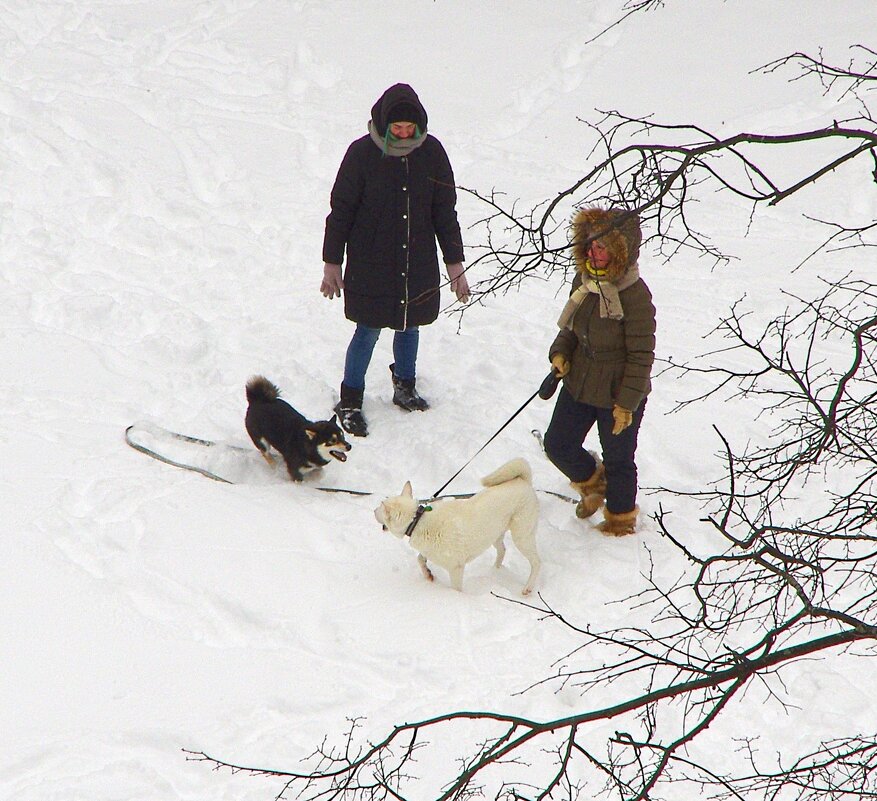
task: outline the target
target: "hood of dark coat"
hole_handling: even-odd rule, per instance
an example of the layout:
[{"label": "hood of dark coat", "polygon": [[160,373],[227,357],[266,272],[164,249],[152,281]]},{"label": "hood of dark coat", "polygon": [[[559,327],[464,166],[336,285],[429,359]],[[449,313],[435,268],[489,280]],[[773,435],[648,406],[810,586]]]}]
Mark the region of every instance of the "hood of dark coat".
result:
[{"label": "hood of dark coat", "polygon": [[407,84],[399,83],[388,88],[374,104],[371,111],[371,117],[373,125],[378,134],[383,137],[387,132],[389,114],[394,107],[403,103],[413,106],[418,112],[418,118],[410,121],[417,124],[422,134],[426,134],[428,119],[426,111],[413,88]]},{"label": "hood of dark coat", "polygon": [[621,278],[630,266],[637,262],[642,238],[639,215],[622,209],[585,208],[580,210],[574,215],[572,223],[572,233],[573,255],[579,272],[585,274],[585,264],[590,243],[595,239],[600,240],[609,252],[608,279],[613,282]]}]

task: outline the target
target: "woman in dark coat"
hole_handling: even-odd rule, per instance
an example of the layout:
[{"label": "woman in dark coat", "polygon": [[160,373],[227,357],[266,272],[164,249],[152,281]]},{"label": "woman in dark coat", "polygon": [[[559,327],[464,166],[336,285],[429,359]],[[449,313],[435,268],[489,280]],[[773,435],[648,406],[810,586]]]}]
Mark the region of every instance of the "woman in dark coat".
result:
[{"label": "woman in dark coat", "polygon": [[[639,275],[637,262],[641,241],[639,217],[622,209],[581,209],[573,219],[572,241],[577,270],[569,300],[558,322],[560,330],[550,348],[549,357],[554,373],[564,380],[544,442],[547,456],[569,479],[582,498],[575,511],[580,518],[590,517],[605,503],[600,530],[607,535],[620,536],[635,533],[638,513],[636,453],[638,431],[651,387],[650,377],[655,351],[656,314],[649,289]],[[584,438],[596,422],[603,453],[602,463],[583,447]]]},{"label": "woman in dark coat", "polygon": [[[320,291],[328,298],[344,295],[345,317],[357,324],[346,355],[340,402],[335,408],[343,428],[353,435],[367,436],[367,427],[362,411],[365,375],[381,329],[394,329],[394,363],[391,367],[395,404],[408,411],[430,408],[416,390],[416,362],[419,340],[419,327],[433,322],[439,314],[441,280],[436,244],[437,239],[452,287],[461,302],[468,300],[469,290],[463,267],[462,237],[456,213],[456,193],[453,173],[447,154],[438,139],[427,133],[427,114],[414,90],[406,84],[396,84],[385,91],[372,108],[367,134],[351,143],[342,161],[331,195],[331,211],[327,218],[323,247],[324,275]],[[343,279],[341,266],[347,251]]]}]

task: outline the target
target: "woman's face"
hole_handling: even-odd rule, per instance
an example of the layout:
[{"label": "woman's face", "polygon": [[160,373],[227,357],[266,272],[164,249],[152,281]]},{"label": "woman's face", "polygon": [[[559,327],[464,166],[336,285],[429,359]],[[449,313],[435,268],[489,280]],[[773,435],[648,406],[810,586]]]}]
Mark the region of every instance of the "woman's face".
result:
[{"label": "woman's face", "polygon": [[594,267],[600,270],[604,270],[608,265],[610,258],[608,249],[598,240],[591,241],[588,251],[588,256]]},{"label": "woman's face", "polygon": [[398,139],[406,139],[411,138],[415,135],[416,129],[416,124],[412,122],[401,121],[391,123],[389,127],[392,136]]}]

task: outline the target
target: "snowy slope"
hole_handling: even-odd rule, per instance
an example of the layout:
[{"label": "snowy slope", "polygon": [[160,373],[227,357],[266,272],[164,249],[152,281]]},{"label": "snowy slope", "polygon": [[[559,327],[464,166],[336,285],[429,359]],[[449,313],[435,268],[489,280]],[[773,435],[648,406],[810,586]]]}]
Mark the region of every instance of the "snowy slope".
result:
[{"label": "snowy slope", "polygon": [[[289,769],[354,716],[375,736],[391,724],[456,708],[498,709],[543,718],[567,715],[585,704],[573,691],[531,686],[577,643],[571,633],[504,599],[517,597],[527,566],[510,548],[507,566],[496,574],[488,554],[467,570],[464,594],[422,580],[413,552],[381,531],[371,513],[380,495],[395,494],[408,478],[425,497],[451,476],[539,385],[564,289],[558,276],[473,307],[462,318],[444,317],[422,332],[418,386],[434,407],[425,415],[404,415],[391,405],[389,336],[378,343],[364,406],[373,435],[355,444],[348,463],[327,466],[321,482],[373,492],[375,497],[329,495],[281,480],[255,459],[248,482],[229,487],[148,459],[123,444],[125,426],[142,419],[194,435],[245,446],[243,384],[252,373],[265,373],[305,415],[320,417],[334,404],[350,329],[340,306],[319,296],[320,247],[331,182],[348,142],[363,133],[370,105],[387,85],[404,80],[417,88],[463,186],[533,202],[569,184],[585,168],[592,143],[580,119],[596,119],[598,108],[697,122],[723,132],[824,124],[836,102],[803,83],[749,72],[793,50],[845,52],[864,32],[877,30],[873,1],[775,3],[684,0],[636,17],[589,42],[621,14],[621,2],[473,3],[454,0],[409,3],[404,16],[384,3],[302,0],[0,0],[0,283],[5,319],[0,338],[0,671],[0,797],[17,801],[269,799],[278,787],[185,762],[181,748],[201,749],[236,762]],[[715,271],[691,258],[641,260],[659,310],[661,356],[692,357],[729,302],[747,292],[765,316],[787,303],[778,293],[792,281],[802,293],[817,277],[788,272],[817,241],[793,203],[759,219],[748,233],[746,211],[720,199],[702,210],[703,226],[741,261]],[[541,593],[578,622],[610,626],[632,613],[614,602],[637,590],[650,551],[660,572],[675,573],[655,532],[609,542],[574,518],[571,505],[543,493]],[[713,422],[741,441],[768,429],[737,405],[669,415],[688,387],[658,380],[641,437],[641,484],[692,487],[720,471]],[[789,689],[813,699],[807,722],[768,703],[756,705],[774,746],[874,724],[858,693],[870,683],[843,661],[790,672]],[[570,492],[529,433],[546,427],[551,406],[537,400],[456,479],[451,491],[474,490],[481,476],[514,455],[528,458],[539,489]],[[827,206],[877,217],[874,198],[838,182]],[[719,754],[753,714],[732,708],[706,741]],[[465,229],[485,214],[475,199],[463,195],[458,209]],[[818,274],[837,275],[862,265],[825,261]],[[823,699],[817,690],[830,683],[850,690]],[[643,493],[643,512],[654,512],[659,499]]]}]

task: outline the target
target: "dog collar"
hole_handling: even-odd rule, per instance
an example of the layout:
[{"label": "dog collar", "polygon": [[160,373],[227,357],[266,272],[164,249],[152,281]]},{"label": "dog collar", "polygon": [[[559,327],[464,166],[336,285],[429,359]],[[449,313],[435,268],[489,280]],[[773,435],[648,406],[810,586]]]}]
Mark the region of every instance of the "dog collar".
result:
[{"label": "dog collar", "polygon": [[431,511],[432,507],[424,504],[419,504],[411,521],[409,524],[404,534],[405,537],[411,537],[418,522],[426,511]]}]

